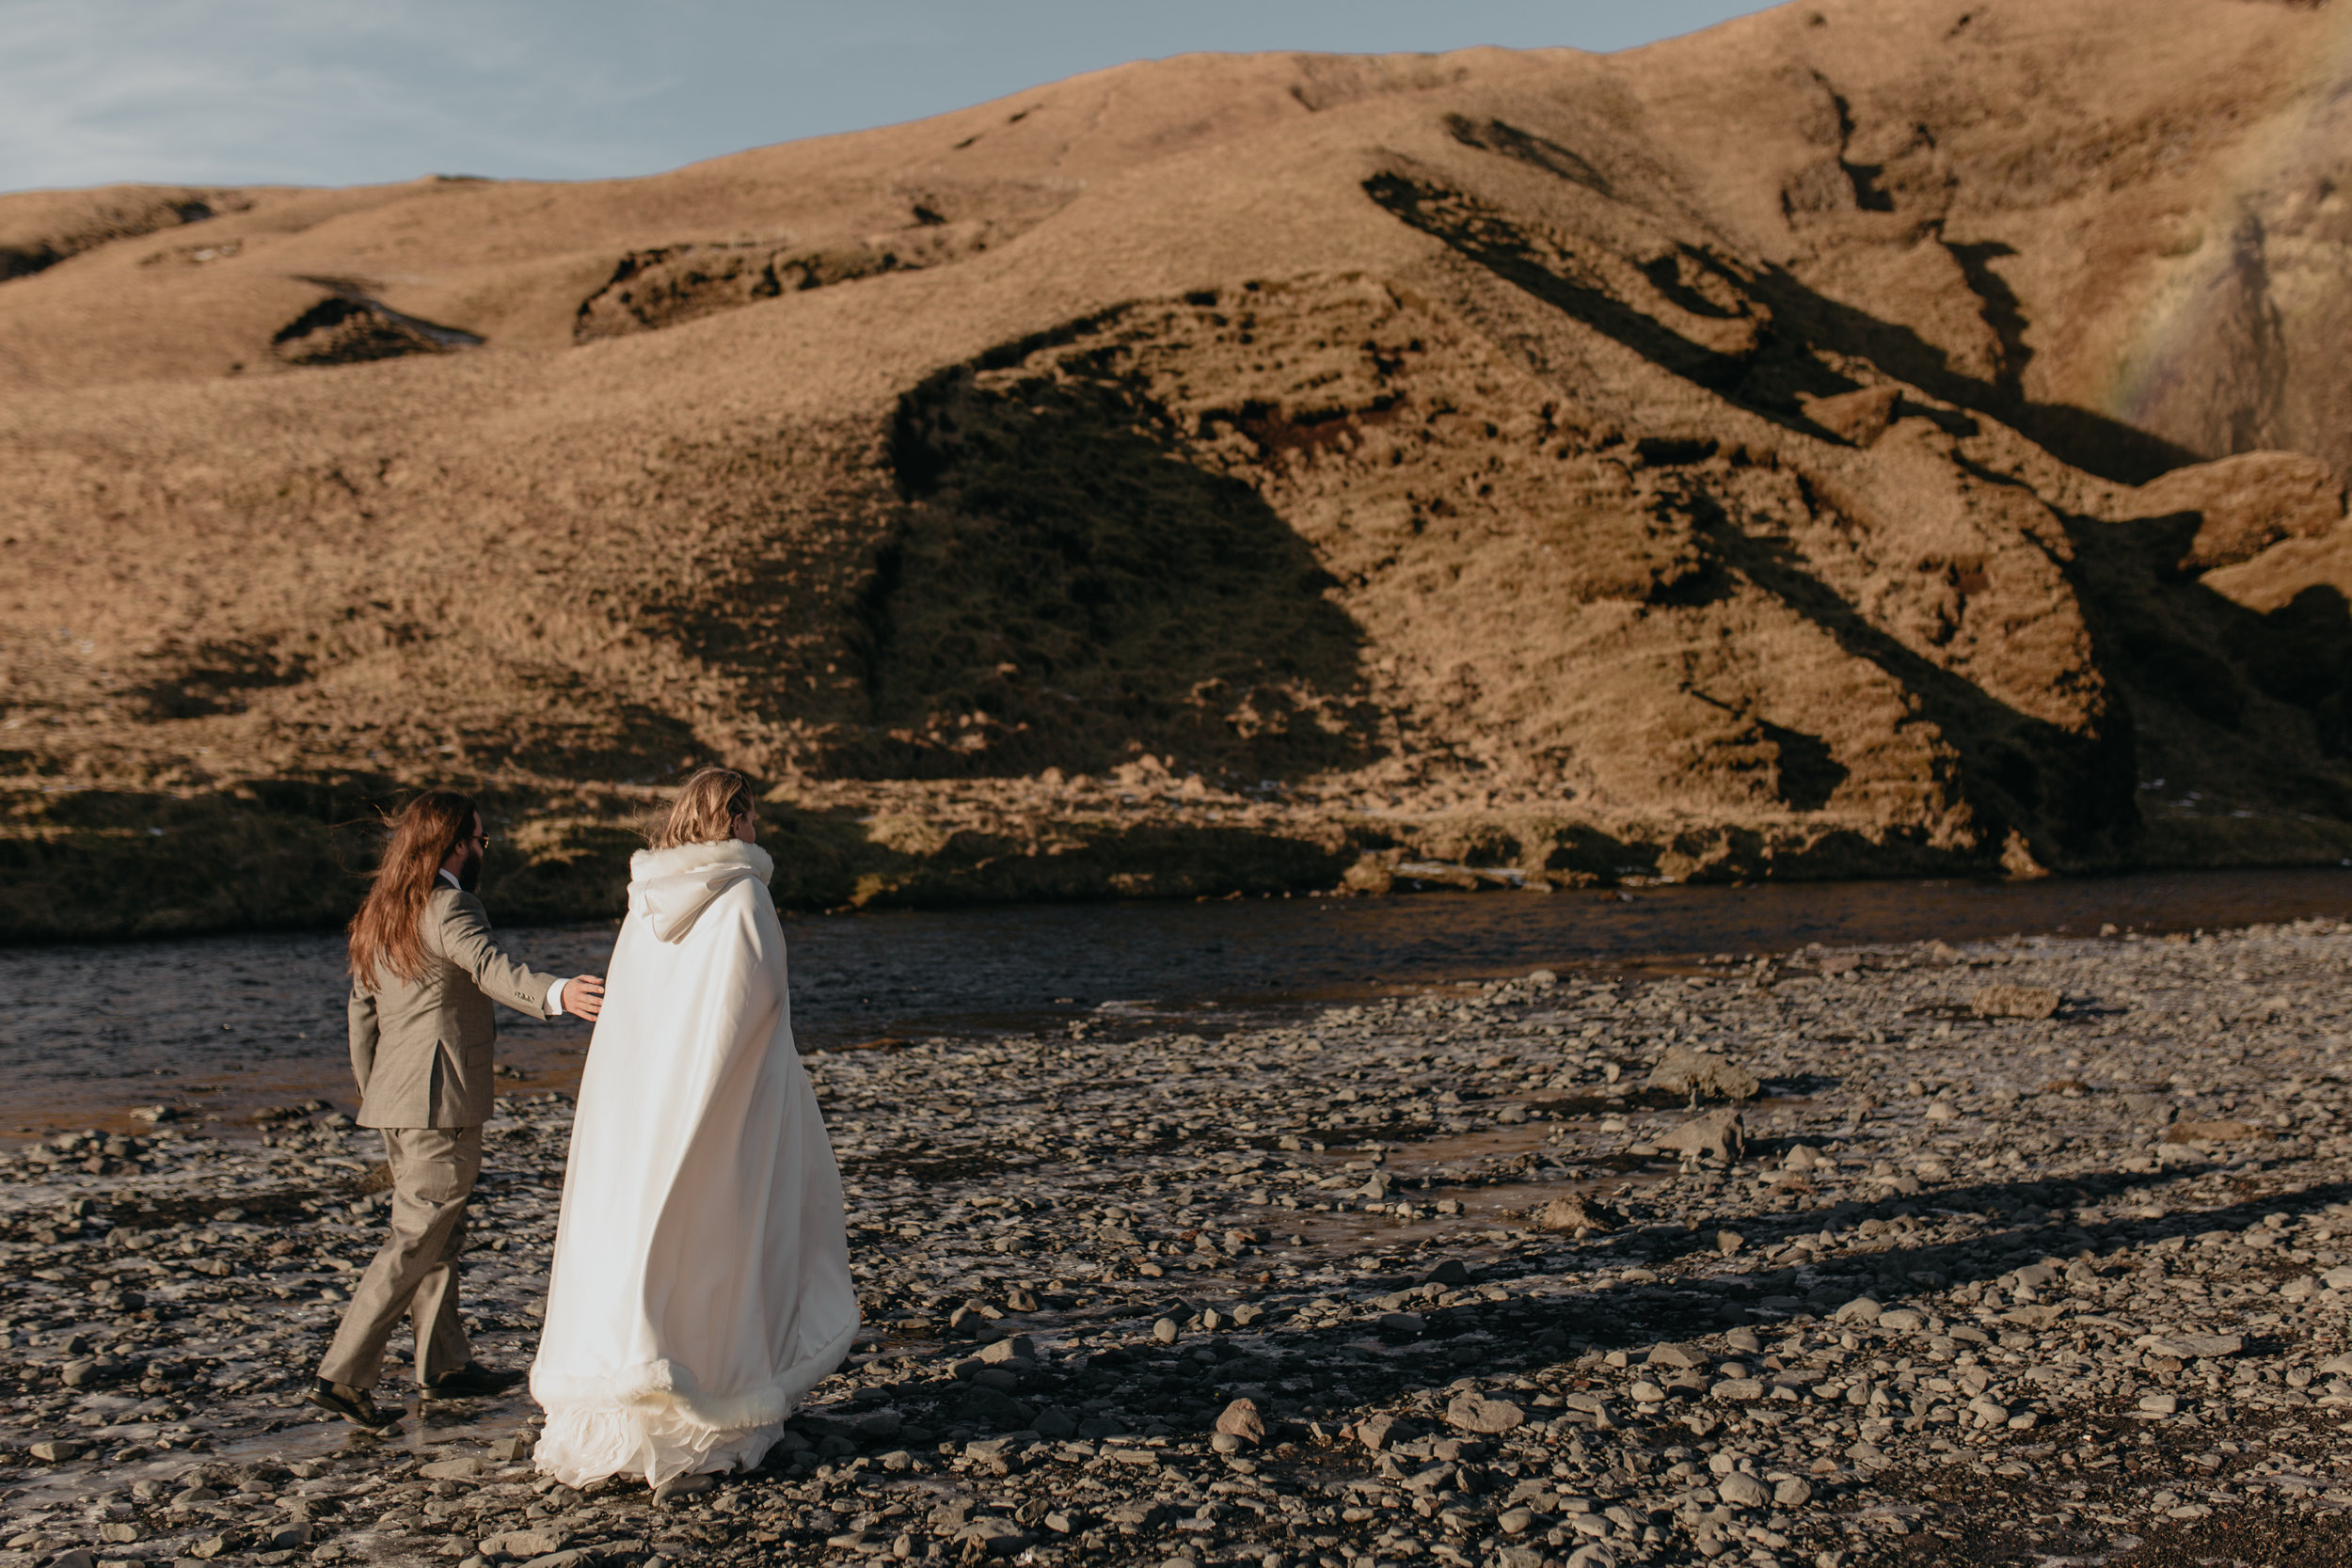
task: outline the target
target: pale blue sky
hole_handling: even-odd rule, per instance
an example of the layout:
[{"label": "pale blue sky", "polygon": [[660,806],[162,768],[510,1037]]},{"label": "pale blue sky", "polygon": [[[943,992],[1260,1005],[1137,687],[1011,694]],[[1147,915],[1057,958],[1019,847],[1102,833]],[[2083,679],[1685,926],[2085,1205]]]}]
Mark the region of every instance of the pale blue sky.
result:
[{"label": "pale blue sky", "polygon": [[1764,8],[1749,0],[1195,0],[1146,5],[1123,0],[0,0],[0,191],[118,182],[347,184],[443,173],[564,178],[644,174],[748,147],[920,118],[1121,61],[1197,51],[1432,52],[1480,44],[1621,49]]}]

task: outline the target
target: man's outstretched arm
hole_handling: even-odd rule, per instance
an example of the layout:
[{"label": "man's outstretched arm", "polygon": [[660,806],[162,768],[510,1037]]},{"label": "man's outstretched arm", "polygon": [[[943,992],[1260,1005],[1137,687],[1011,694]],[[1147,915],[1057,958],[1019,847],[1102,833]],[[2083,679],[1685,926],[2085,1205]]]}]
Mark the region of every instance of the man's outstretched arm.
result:
[{"label": "man's outstretched arm", "polygon": [[460,895],[451,906],[437,933],[443,956],[471,975],[485,996],[542,1021],[565,1012],[592,1021],[600,1013],[603,986],[601,976],[582,975],[566,980],[532,971],[508,957],[495,942],[483,905],[470,895]]}]

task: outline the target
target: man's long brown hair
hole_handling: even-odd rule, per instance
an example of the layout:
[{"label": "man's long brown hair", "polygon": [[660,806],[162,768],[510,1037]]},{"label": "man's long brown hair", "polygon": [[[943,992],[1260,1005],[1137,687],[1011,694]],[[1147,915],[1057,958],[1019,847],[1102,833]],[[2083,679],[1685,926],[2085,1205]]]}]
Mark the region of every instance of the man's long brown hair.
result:
[{"label": "man's long brown hair", "polygon": [[365,900],[349,926],[348,965],[350,974],[371,991],[379,989],[387,973],[411,982],[422,977],[428,959],[419,928],[443,861],[473,832],[478,809],[471,797],[453,790],[432,790],[413,800],[389,824],[389,838]]}]

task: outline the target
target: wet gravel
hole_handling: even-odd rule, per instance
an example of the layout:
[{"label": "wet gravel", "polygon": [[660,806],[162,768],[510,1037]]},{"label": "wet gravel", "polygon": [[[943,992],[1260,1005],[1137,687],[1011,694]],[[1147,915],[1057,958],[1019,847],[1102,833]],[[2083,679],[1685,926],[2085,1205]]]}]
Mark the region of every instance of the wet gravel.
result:
[{"label": "wet gravel", "polygon": [[[867,1334],[761,1471],[657,1496],[628,1482],[575,1494],[530,1471],[528,1400],[423,1406],[389,1440],[360,1437],[298,1402],[350,1280],[378,1240],[373,1139],[319,1107],[288,1106],[259,1143],[151,1129],[43,1139],[0,1166],[0,1563],[856,1560],[1369,1564],[2334,1562],[2352,1542],[2352,1461],[2337,1433],[2352,1396],[2352,1142],[2344,1132],[2352,927],[2316,921],[2187,939],[2090,938],[1731,955],[1676,973],[1536,972],[1189,1036],[1107,1006],[1048,1034],[879,1041],[810,1057],[843,1165]],[[555,1213],[569,1103],[544,1094],[505,1102],[492,1129],[467,1291],[484,1360],[527,1361]]]}]

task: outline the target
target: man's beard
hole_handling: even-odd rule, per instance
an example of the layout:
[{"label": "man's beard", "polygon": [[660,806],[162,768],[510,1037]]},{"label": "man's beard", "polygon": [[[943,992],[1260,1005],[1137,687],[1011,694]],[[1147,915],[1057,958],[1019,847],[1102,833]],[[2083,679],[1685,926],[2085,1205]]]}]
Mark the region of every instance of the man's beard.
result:
[{"label": "man's beard", "polygon": [[456,874],[459,885],[462,890],[469,893],[477,890],[480,879],[483,856],[479,847],[470,848]]}]

